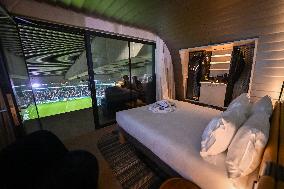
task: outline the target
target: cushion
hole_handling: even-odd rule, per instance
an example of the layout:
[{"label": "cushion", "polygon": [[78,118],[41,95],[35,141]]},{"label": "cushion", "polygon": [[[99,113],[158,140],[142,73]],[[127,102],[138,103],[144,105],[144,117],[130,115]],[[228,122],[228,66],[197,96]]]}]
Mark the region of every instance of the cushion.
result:
[{"label": "cushion", "polygon": [[226,160],[226,165],[228,173],[230,178],[235,178],[247,175],[254,171],[259,165],[261,161],[262,155],[269,137],[269,131],[270,127],[269,118],[270,116],[264,112],[257,112],[250,116],[250,117],[244,124],[237,132],[230,145],[228,149]]},{"label": "cushion", "polygon": [[243,106],[243,108],[246,108],[246,112],[248,117],[250,113],[251,103],[250,105],[250,100],[247,93],[244,93],[242,94],[233,100],[229,105],[227,109],[231,109],[239,106]]},{"label": "cushion", "polygon": [[231,109],[227,110],[224,112],[218,117],[212,119],[207,126],[203,132],[202,136],[201,147],[200,156],[205,157],[212,155],[216,155],[225,151],[226,151],[237,130],[246,120],[247,119],[246,114],[246,110],[247,109],[242,106],[238,106]]},{"label": "cushion", "polygon": [[252,108],[251,110],[252,114],[256,112],[265,112],[269,115],[271,115],[273,110],[273,107],[271,99],[268,95],[267,95],[263,97],[253,104]]}]

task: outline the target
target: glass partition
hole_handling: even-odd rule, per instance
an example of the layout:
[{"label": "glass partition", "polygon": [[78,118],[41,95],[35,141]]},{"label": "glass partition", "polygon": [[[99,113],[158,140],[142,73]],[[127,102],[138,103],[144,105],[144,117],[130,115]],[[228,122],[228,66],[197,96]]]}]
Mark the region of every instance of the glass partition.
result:
[{"label": "glass partition", "polygon": [[154,69],[153,52],[153,45],[143,44],[142,43],[130,42],[131,69],[132,85],[133,93],[137,95],[138,97],[137,106],[149,104],[154,102],[155,100],[155,82],[153,76],[154,76],[154,72],[153,67]]},{"label": "glass partition", "polygon": [[96,90],[97,105],[99,117],[99,121],[101,125],[115,121],[115,113],[118,111],[150,103],[155,100],[155,92],[153,74],[154,63],[153,62],[153,45],[149,45],[122,40],[102,37],[92,37],[91,42],[92,59],[93,61]]},{"label": "glass partition", "polygon": [[29,102],[34,97],[36,103],[26,107],[25,114],[27,120],[33,121],[38,115],[43,129],[50,130],[62,139],[65,139],[85,133],[94,129],[94,122],[91,93],[89,85],[88,68],[86,60],[86,56],[84,35],[76,30],[69,30],[57,26],[45,24],[38,24],[34,21],[16,17],[18,25],[28,72],[30,79],[30,88],[23,91],[21,86],[17,89],[21,89],[22,93],[21,95],[24,102]]},{"label": "glass partition", "polygon": [[24,55],[22,51],[21,41],[18,32],[17,26],[13,20],[9,15],[4,14],[2,8],[0,18],[0,43],[2,52],[5,60],[7,72],[8,72],[10,81],[17,104],[20,116],[21,116],[24,126],[31,125],[29,126],[33,128],[32,131],[40,129],[38,122],[33,122],[32,124],[28,124],[27,120],[31,119],[38,118],[37,109],[31,109],[31,107],[35,107],[35,102],[33,96],[32,89],[30,83],[25,60]]},{"label": "glass partition", "polygon": [[[31,80],[31,84],[36,102],[36,106],[28,106],[27,119],[32,119],[36,118],[35,114],[35,110],[37,107],[40,118],[56,115],[92,107],[92,101],[90,95],[90,91],[88,87],[87,73],[81,72],[80,68],[87,68],[84,51],[84,39],[83,35],[76,34],[45,28],[31,26],[20,23],[19,25],[21,38],[23,43],[24,52],[26,57],[27,66]],[[22,96],[24,101],[29,101],[32,97],[32,90],[25,90]]]},{"label": "glass partition", "polygon": [[128,42],[126,41],[101,37],[91,37],[91,50],[93,63],[94,75],[96,90],[97,105],[100,125],[115,121],[115,112],[128,108],[130,106],[130,102],[133,100],[131,96],[131,84],[129,66],[129,53]]},{"label": "glass partition", "polygon": [[[13,48],[11,49],[4,47],[4,52],[8,61],[8,68],[15,95],[22,119],[27,123],[32,123],[39,118],[41,124],[41,128],[62,132],[61,127],[66,126],[70,128],[81,126],[82,124],[88,127],[98,122],[101,126],[115,121],[115,113],[118,111],[148,104],[155,101],[154,54],[154,46],[149,44],[134,42],[129,38],[111,36],[106,34],[104,37],[97,37],[95,31],[90,39],[88,34],[82,30],[50,23],[46,23],[22,17],[13,17],[17,25],[13,26],[19,41],[12,44]],[[27,129],[32,132],[35,129]],[[59,124],[64,126],[54,126]],[[2,26],[0,30],[4,30]]]}]

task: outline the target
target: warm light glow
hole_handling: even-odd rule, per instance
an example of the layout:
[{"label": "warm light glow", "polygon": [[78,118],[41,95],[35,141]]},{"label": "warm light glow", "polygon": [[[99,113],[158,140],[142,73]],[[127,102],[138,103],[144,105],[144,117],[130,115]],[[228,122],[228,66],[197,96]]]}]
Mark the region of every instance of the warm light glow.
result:
[{"label": "warm light glow", "polygon": [[208,69],[211,71],[228,71],[230,69]]},{"label": "warm light glow", "polygon": [[222,62],[210,62],[211,65],[218,64],[230,64],[230,61],[226,61]]},{"label": "warm light glow", "polygon": [[225,54],[221,55],[213,55],[210,57],[227,57],[232,55],[230,54]]}]

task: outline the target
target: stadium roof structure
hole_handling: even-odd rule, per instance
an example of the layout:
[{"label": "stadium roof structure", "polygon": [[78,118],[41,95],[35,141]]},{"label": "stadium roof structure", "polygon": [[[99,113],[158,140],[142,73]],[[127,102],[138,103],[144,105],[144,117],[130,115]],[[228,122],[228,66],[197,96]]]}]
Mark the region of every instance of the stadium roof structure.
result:
[{"label": "stadium roof structure", "polygon": [[[28,71],[31,77],[62,76],[66,79],[73,79],[88,75],[87,70],[88,70],[87,65],[84,36],[81,30],[77,30],[74,28],[69,28],[70,30],[55,29],[54,27],[59,27],[59,25],[48,26],[48,22],[41,25],[42,23],[28,18],[15,16],[10,22],[16,21],[18,26],[19,36],[16,32],[16,28],[13,28],[14,32],[7,33],[5,37],[6,44],[11,46],[8,49],[15,54],[19,56],[25,56]],[[122,42],[124,46],[121,45],[119,40],[107,39],[102,38],[94,42],[95,38],[92,38],[92,50],[94,66],[94,73],[98,75],[113,74],[128,70],[128,58],[127,43],[126,41]],[[137,43],[132,43],[131,45],[136,46],[136,53],[132,53],[132,68],[141,68],[150,63],[152,58],[151,54],[146,46],[144,47]],[[73,68],[78,61],[80,69]],[[20,40],[15,40],[11,37],[19,37],[20,34]],[[108,49],[115,46],[116,52],[115,51]],[[7,27],[16,27],[11,24],[7,24]],[[14,41],[22,43],[22,47]],[[8,40],[14,40],[12,43]],[[126,50],[127,52],[122,52]]]},{"label": "stadium roof structure", "polygon": [[[0,12],[0,38],[1,42],[5,48],[19,56],[23,56],[21,45],[17,31],[17,29],[14,22],[9,15],[6,15],[6,11],[2,10]],[[2,9],[1,6],[0,9]]]},{"label": "stadium roof structure", "polygon": [[18,26],[23,47],[23,51],[25,56],[28,68],[29,73],[33,76],[43,76],[64,75],[84,50],[85,48],[84,38],[83,35],[51,30],[45,28],[37,27],[36,24],[32,26],[20,24]]}]

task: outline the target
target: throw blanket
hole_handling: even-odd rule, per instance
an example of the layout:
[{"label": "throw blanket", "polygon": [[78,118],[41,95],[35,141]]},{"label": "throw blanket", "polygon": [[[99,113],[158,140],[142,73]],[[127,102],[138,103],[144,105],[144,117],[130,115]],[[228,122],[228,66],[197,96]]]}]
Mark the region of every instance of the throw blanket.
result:
[{"label": "throw blanket", "polygon": [[167,113],[172,112],[176,110],[176,106],[175,103],[167,100],[160,100],[162,101],[158,101],[151,105],[150,105],[148,109],[154,113]]}]

